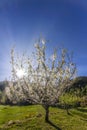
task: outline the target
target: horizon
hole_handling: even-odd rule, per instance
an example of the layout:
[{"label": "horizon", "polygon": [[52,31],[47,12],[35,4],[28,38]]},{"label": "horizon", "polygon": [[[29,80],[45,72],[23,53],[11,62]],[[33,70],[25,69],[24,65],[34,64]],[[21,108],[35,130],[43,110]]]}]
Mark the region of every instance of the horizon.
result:
[{"label": "horizon", "polygon": [[33,46],[36,40],[41,36],[42,36],[48,40],[50,41],[47,45],[48,50],[47,53],[49,54],[53,52],[52,49],[58,47],[62,47],[66,48],[71,52],[73,51],[74,55],[73,59],[76,64],[78,73],[78,76],[87,76],[87,24],[87,1],[85,0],[74,0],[76,1],[70,0],[60,0],[41,0],[43,1],[37,0],[1,0],[0,5],[0,81],[4,81],[7,77],[8,80],[11,74],[10,59],[10,54],[11,48],[15,45],[16,50],[19,54],[20,55],[24,52],[26,51],[29,56],[33,51],[34,47],[35,46]]}]

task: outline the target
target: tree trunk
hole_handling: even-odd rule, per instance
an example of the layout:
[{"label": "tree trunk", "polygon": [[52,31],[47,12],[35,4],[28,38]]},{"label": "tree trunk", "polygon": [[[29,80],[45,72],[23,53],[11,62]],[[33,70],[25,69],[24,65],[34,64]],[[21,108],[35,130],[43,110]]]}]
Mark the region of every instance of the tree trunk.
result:
[{"label": "tree trunk", "polygon": [[70,114],[69,111],[68,106],[66,109],[68,116]]},{"label": "tree trunk", "polygon": [[45,122],[49,122],[49,106],[46,106],[45,109]]},{"label": "tree trunk", "polygon": [[70,114],[69,111],[69,107],[66,103],[65,105],[65,109],[68,115]]}]

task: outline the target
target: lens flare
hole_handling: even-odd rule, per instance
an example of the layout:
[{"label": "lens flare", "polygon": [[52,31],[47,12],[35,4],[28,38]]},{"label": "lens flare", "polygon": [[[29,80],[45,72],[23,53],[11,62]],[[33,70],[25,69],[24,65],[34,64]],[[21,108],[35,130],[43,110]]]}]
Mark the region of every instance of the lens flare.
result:
[{"label": "lens flare", "polygon": [[16,76],[17,74],[18,78],[23,78],[24,75],[25,77],[25,71],[22,69],[18,69],[20,70],[17,70]]}]

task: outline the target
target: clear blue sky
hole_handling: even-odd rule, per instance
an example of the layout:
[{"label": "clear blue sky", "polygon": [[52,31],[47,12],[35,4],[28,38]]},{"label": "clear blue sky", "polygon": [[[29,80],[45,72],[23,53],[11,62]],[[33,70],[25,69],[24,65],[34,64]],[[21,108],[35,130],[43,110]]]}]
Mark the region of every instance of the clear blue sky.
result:
[{"label": "clear blue sky", "polygon": [[33,49],[33,45],[36,39],[38,39],[41,34],[47,39],[51,41],[48,43],[48,47],[50,51],[53,47],[62,46],[74,52],[74,61],[76,62],[78,70],[78,75],[87,75],[87,0],[0,0],[0,80],[4,80],[5,78],[9,78],[10,72],[10,63],[9,65],[10,57],[10,50],[15,43],[16,47],[16,48],[19,53],[23,51],[27,51],[29,54]]}]

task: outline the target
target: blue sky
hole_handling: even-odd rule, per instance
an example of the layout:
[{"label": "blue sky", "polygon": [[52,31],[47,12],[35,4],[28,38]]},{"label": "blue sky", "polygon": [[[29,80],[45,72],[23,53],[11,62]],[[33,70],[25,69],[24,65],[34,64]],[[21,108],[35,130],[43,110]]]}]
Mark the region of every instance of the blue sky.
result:
[{"label": "blue sky", "polygon": [[77,65],[78,72],[78,76],[87,75],[87,0],[0,0],[0,80],[4,80],[6,78],[8,79],[10,75],[10,50],[15,43],[16,48],[19,53],[23,53],[21,52],[26,51],[30,54],[33,50],[33,45],[34,43],[40,36],[41,35],[51,42],[48,43],[48,52],[49,54],[53,47],[62,46],[66,48],[70,51],[74,51],[74,60]]}]

